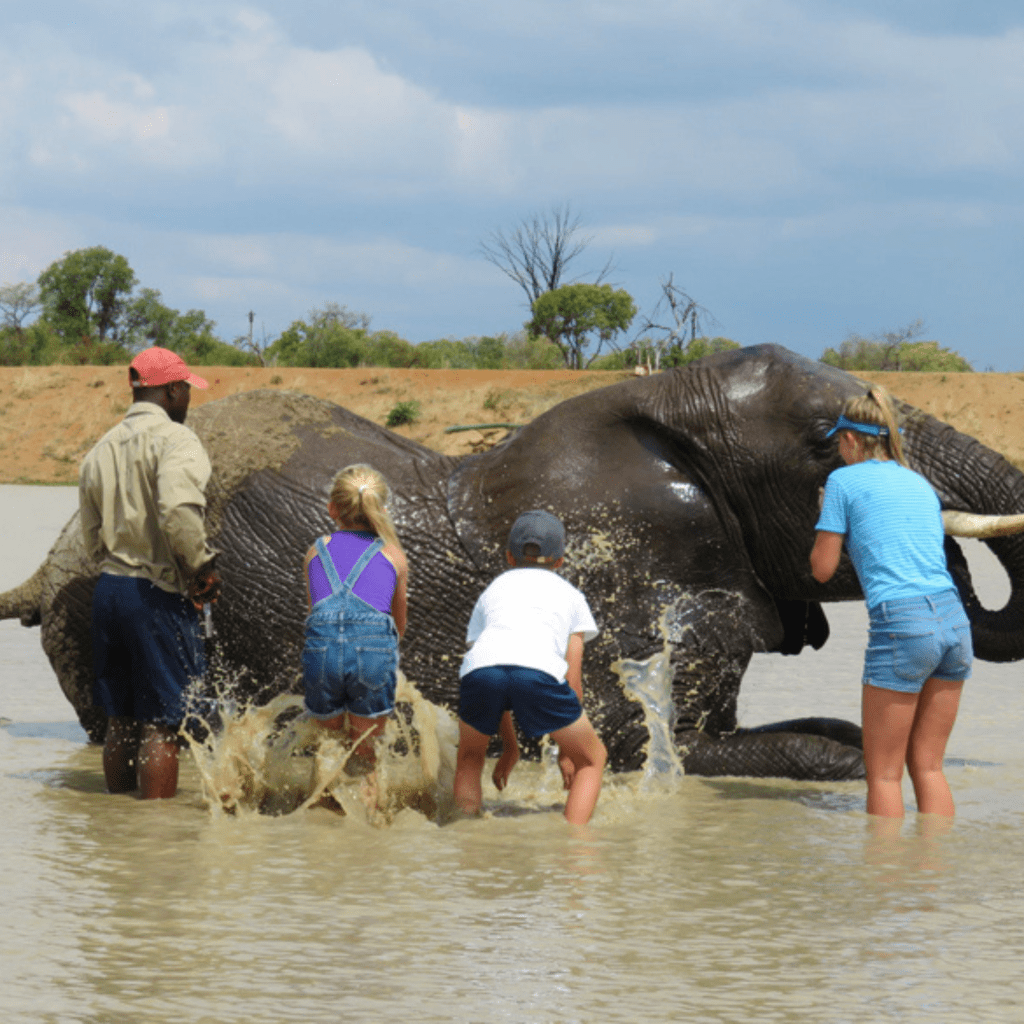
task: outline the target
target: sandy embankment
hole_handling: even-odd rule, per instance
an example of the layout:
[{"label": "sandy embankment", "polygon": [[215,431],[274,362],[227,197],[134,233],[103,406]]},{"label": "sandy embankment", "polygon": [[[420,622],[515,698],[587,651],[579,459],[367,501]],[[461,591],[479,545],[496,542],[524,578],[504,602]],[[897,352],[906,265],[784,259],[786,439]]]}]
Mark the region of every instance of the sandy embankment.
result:
[{"label": "sandy embankment", "polygon": [[[260,387],[297,390],[333,401],[382,425],[395,403],[412,400],[420,402],[420,419],[396,431],[431,448],[450,454],[464,454],[498,441],[505,431],[444,433],[446,426],[503,422],[523,424],[565,398],[624,379],[629,374],[578,371],[411,370],[372,368],[333,370],[296,369],[207,368],[200,371],[212,384],[208,391],[193,390],[194,405]],[[75,483],[80,459],[102,433],[121,418],[130,400],[125,367],[54,367],[0,367],[0,483]],[[1024,374],[885,373],[872,376],[897,396],[978,439],[1024,469]]]}]

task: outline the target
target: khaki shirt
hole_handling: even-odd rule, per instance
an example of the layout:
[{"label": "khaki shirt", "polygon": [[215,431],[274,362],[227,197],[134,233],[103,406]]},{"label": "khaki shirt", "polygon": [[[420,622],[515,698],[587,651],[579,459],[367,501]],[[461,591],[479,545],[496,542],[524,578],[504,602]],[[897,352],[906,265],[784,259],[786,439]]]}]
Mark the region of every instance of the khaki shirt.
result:
[{"label": "khaki shirt", "polygon": [[81,464],[79,489],[81,526],[88,556],[101,563],[101,571],[121,576],[144,577],[166,591],[187,594],[189,580],[215,553],[207,543],[203,516],[206,503],[204,491],[211,473],[211,464],[197,436],[187,427],[172,421],[165,410],[152,402],[135,401],[120,424],[108,431],[89,452]]}]

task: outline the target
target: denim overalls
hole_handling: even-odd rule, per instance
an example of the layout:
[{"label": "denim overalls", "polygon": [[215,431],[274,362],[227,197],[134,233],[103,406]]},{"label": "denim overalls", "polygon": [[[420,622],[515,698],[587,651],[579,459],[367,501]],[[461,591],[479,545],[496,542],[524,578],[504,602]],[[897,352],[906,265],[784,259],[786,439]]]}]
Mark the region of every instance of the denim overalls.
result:
[{"label": "denim overalls", "polygon": [[317,602],[305,622],[305,644],[302,655],[306,709],[314,719],[331,719],[347,711],[359,717],[376,718],[390,713],[394,707],[398,658],[398,636],[393,617],[372,607],[352,592],[352,588],[370,561],[385,545],[379,538],[362,553],[342,583],[322,537],[314,544],[332,590],[331,595]]}]

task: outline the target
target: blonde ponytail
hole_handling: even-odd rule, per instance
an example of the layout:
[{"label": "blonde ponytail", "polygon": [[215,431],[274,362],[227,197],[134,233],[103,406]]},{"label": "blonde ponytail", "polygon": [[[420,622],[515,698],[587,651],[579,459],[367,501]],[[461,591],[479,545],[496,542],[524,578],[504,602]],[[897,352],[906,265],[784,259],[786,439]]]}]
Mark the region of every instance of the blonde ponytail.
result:
[{"label": "blonde ponytail", "polygon": [[845,404],[843,414],[850,421],[886,428],[889,434],[877,436],[861,433],[857,435],[866,457],[872,458],[881,447],[887,456],[903,466],[907,465],[899,429],[899,420],[892,398],[884,388],[878,385],[870,385],[868,392],[861,396],[849,399]]},{"label": "blonde ponytail", "polygon": [[345,467],[337,474],[332,484],[330,500],[341,524],[365,528],[378,536],[388,545],[402,550],[393,522],[386,508],[390,495],[388,486],[383,476],[371,466],[364,464],[356,464]]}]

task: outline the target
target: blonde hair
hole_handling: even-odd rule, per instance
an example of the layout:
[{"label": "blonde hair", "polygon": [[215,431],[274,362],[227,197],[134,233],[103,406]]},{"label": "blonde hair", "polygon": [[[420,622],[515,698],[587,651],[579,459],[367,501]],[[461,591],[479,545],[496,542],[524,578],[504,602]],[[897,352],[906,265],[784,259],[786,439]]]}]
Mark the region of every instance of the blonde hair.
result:
[{"label": "blonde hair", "polygon": [[867,393],[858,397],[850,398],[844,406],[843,415],[851,421],[887,428],[889,434],[877,436],[855,432],[858,441],[867,458],[873,458],[881,447],[887,456],[903,466],[907,465],[899,429],[898,415],[892,398],[885,389],[877,385],[871,385]]},{"label": "blonde hair", "polygon": [[330,501],[334,508],[339,524],[364,527],[381,538],[388,545],[402,550],[393,522],[386,508],[390,495],[388,486],[383,476],[371,466],[363,464],[353,464],[342,469],[333,480],[330,495]]}]

